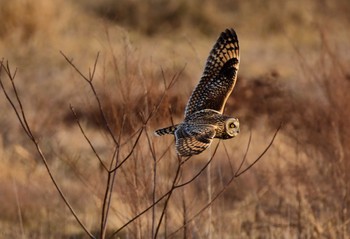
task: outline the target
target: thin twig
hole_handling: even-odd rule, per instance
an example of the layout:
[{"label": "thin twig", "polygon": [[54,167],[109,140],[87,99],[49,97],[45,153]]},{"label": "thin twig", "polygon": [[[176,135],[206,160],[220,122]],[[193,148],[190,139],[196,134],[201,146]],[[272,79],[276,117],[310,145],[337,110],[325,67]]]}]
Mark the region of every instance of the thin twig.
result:
[{"label": "thin twig", "polygon": [[[110,211],[112,195],[117,171],[115,170],[111,172],[110,169],[108,175],[109,180],[106,188],[106,192],[105,196],[102,210],[101,231],[101,238],[105,238],[107,226],[109,211]],[[116,147],[111,161],[110,168],[111,170],[113,167],[113,163],[115,159],[115,165],[119,164],[118,163],[119,155],[120,152],[119,147]],[[124,113],[121,128],[118,138],[118,142],[121,142],[121,139],[125,123],[126,116]]]},{"label": "thin twig", "polygon": [[68,201],[68,200],[59,186],[51,171],[50,167],[44,154],[42,151],[38,142],[32,133],[32,132],[28,123],[25,112],[14,81],[15,74],[12,75],[10,69],[8,61],[6,68],[1,61],[1,66],[5,71],[8,77],[11,82],[12,88],[15,94],[15,99],[20,107],[21,115],[18,112],[18,110],[14,103],[14,100],[10,98],[7,92],[2,83],[1,77],[0,80],[1,86],[8,101],[11,105],[16,114],[17,118],[25,131],[26,134],[30,139],[33,143],[41,159],[45,166],[47,172],[48,172],[49,176],[61,198],[64,202],[76,220],[83,230],[87,233],[90,238],[95,238],[89,231],[79,218],[73,208]]},{"label": "thin twig", "polygon": [[[198,173],[194,175],[191,179],[181,184],[177,185],[176,184],[176,188],[179,188],[187,185],[188,184],[189,184],[199,177],[200,174],[206,169],[213,159],[216,154],[217,151],[220,144],[220,141],[219,141],[215,148],[213,153],[209,160],[206,163],[199,171]],[[183,162],[180,163],[183,164]]]},{"label": "thin twig", "polygon": [[70,108],[75,118],[77,124],[86,141],[87,141],[90,147],[97,158],[104,169],[108,172],[108,169],[99,155],[96,150],[89,138],[87,136],[80,122],[79,117],[78,117],[76,112],[73,106],[70,103]]},{"label": "thin twig", "polygon": [[[157,178],[157,161],[158,161],[156,156],[155,149],[153,142],[151,140],[147,130],[145,130],[147,140],[150,151],[152,156],[153,162],[153,176],[152,195],[152,203],[154,203],[156,199]],[[154,237],[155,223],[155,221],[156,211],[154,206],[152,209],[152,217],[151,224],[152,222],[151,228],[151,232],[152,238]]]},{"label": "thin twig", "polygon": [[246,168],[240,172],[239,171],[245,160],[248,153],[251,141],[251,137],[250,137],[248,142],[246,151],[241,163],[238,169],[235,174],[231,177],[221,190],[212,198],[212,200],[201,209],[193,216],[189,219],[188,219],[186,224],[180,227],[169,235],[168,234],[168,238],[170,238],[174,236],[174,235],[197,217],[200,215],[216,201],[222,193],[226,191],[226,190],[230,185],[233,181],[236,178],[240,176],[246,172],[258,162],[266,153],[271,147],[276,137],[282,126],[282,122],[275,132],[270,142],[263,152],[259,155],[255,161]]},{"label": "thin twig", "polygon": [[90,72],[90,68],[89,71],[89,77],[91,80],[91,82],[94,78],[94,77],[96,70],[97,65],[99,56],[99,52],[98,51],[96,58],[95,57],[95,62],[93,68],[92,75]]},{"label": "thin twig", "polygon": [[[108,238],[112,238],[122,230],[137,219],[153,207],[166,197],[172,190],[171,188],[170,190],[159,198],[153,203],[138,214],[136,215],[121,227],[117,230],[112,233]],[[175,177],[176,178],[178,178],[178,175],[176,174],[180,174],[180,167],[178,167]],[[180,165],[181,167],[181,164]]]},{"label": "thin twig", "polygon": [[243,174],[256,164],[266,153],[270,148],[272,145],[275,139],[275,138],[280,130],[283,124],[284,123],[281,123],[275,132],[272,138],[272,139],[269,144],[265,149],[253,163],[252,163],[243,170],[241,172],[237,171],[237,174],[236,172],[235,177],[238,177]]},{"label": "thin twig", "polygon": [[83,79],[89,83],[90,82],[89,78],[86,77],[75,65],[74,63],[73,65],[73,59],[69,59],[61,50],[60,53],[65,59],[75,70]]},{"label": "thin twig", "polygon": [[132,154],[143,132],[145,127],[156,112],[158,111],[161,104],[165,96],[167,91],[172,87],[184,70],[184,67],[178,74],[174,76],[169,84],[164,91],[160,99],[157,104],[147,117],[143,117],[145,116],[140,112],[143,123],[143,126],[139,129],[140,131],[138,136],[131,150],[127,156],[113,169],[110,171],[114,171],[121,167],[125,162]]},{"label": "thin twig", "polygon": [[[187,185],[196,179],[205,169],[212,160],[213,158],[213,156],[212,156],[210,160],[206,163],[200,171],[189,180],[187,182],[177,185],[176,184],[167,192],[160,197],[150,205],[138,214],[136,215],[121,227],[112,233],[108,238],[112,238],[123,229],[129,225],[131,223],[141,216],[157,204],[170,194],[173,191],[179,188],[183,187]],[[179,179],[181,175],[181,169],[178,173],[177,171],[178,176],[175,178]],[[179,159],[179,163],[182,167],[184,164],[184,162],[180,160]],[[215,155],[219,144],[218,144],[215,149],[213,154],[214,156]]]},{"label": "thin twig", "polygon": [[[25,134],[32,140],[31,136],[30,138],[30,133],[26,127],[26,126],[22,119],[21,115],[18,110],[11,98],[6,91],[2,81],[0,77],[0,82],[1,88],[2,88],[4,93],[7,100],[11,105],[19,121],[22,128],[25,132]],[[11,77],[13,80],[13,76],[12,75],[3,64],[3,59],[0,64],[1,64],[0,69],[0,74],[3,68],[10,79],[11,81]],[[1,74],[0,76],[1,78]],[[7,63],[8,65],[8,62]]]},{"label": "thin twig", "polygon": [[112,169],[111,168],[110,172],[114,172],[115,171],[123,165],[131,156],[133,154],[134,150],[136,147],[144,130],[144,127],[142,127],[139,129],[139,133],[130,151],[126,157],[116,166]]},{"label": "thin twig", "polygon": [[[218,148],[220,143],[220,141],[219,141],[214,150],[214,152],[208,161],[197,174],[192,177],[191,179],[184,183],[176,185],[176,180],[180,177],[175,178],[173,182],[172,187],[168,193],[168,197],[167,198],[164,206],[162,212],[157,228],[154,238],[156,238],[158,234],[161,223],[164,215],[167,208],[168,202],[171,196],[171,195],[175,189],[183,187],[192,182],[197,178],[198,178],[201,173],[206,169],[213,159],[216,154]],[[178,155],[178,157],[180,166],[182,166],[184,163]],[[186,162],[188,159],[187,157],[187,159]]]},{"label": "thin twig", "polygon": [[[113,140],[116,145],[119,146],[119,143],[116,138],[109,124],[106,116],[103,109],[102,104],[99,97],[93,84],[93,78],[89,78],[84,75],[76,66],[73,62],[73,60],[70,60],[61,50],[60,52],[61,54],[65,59],[74,69],[89,85],[95,97],[96,102],[97,102],[100,114],[101,117],[106,127],[109,134]],[[93,74],[89,74],[89,77],[93,77],[95,73],[95,71],[99,56],[99,53],[98,53],[95,60]]]},{"label": "thin twig", "polygon": [[[171,196],[176,187],[175,186],[176,183],[180,174],[180,172],[182,164],[180,163],[179,163],[177,169],[175,176],[172,183],[172,186],[169,192],[164,205],[156,230],[154,237],[155,238],[157,238],[158,233],[166,210],[167,208],[168,203]],[[180,162],[180,160],[178,161]]]},{"label": "thin twig", "polygon": [[[235,171],[238,172],[241,170],[241,169],[246,160],[249,150],[251,143],[252,136],[252,132],[250,131],[248,142],[246,150],[242,160],[237,170]],[[229,155],[227,151],[226,152],[226,153],[229,159]],[[231,160],[228,161],[231,162]]]}]

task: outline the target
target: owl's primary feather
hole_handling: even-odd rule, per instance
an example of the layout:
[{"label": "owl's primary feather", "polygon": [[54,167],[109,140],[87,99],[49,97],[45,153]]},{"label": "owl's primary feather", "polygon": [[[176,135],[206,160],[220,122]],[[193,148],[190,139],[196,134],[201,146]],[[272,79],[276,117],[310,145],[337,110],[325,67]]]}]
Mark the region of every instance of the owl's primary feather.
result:
[{"label": "owl's primary feather", "polygon": [[185,112],[185,118],[197,111],[204,109],[211,109],[216,110],[222,113],[227,99],[231,93],[235,85],[237,77],[237,73],[239,66],[239,48],[237,35],[233,29],[228,29],[221,34],[210,53],[209,57],[208,57],[204,72],[199,83],[193,92],[187,104]]},{"label": "owl's primary feather", "polygon": [[228,29],[221,33],[221,34],[210,53],[203,74],[199,83],[193,92],[186,106],[184,122],[176,125],[156,130],[155,134],[159,136],[167,134],[175,134],[175,144],[177,152],[180,156],[189,156],[201,153],[211,145],[213,138],[226,139],[235,137],[239,132],[239,123],[238,119],[228,116],[222,115],[225,104],[235,85],[237,77],[237,73],[239,65],[239,48],[237,35],[233,29]]}]

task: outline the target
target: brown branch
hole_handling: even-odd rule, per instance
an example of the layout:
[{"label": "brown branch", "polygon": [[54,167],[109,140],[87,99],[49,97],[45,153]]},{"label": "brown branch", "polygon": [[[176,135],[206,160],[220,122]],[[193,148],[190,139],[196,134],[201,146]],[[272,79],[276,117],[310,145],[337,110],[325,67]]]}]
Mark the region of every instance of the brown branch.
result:
[{"label": "brown branch", "polygon": [[[168,202],[170,198],[172,193],[175,189],[183,187],[189,184],[199,177],[200,174],[206,169],[213,159],[216,154],[218,148],[220,143],[220,141],[219,141],[215,148],[215,149],[212,155],[208,161],[197,174],[194,175],[191,179],[184,183],[176,185],[176,181],[173,182],[172,187],[168,193],[168,196],[165,202],[165,204],[163,208],[161,216],[159,220],[158,225],[154,238],[156,238],[161,225],[162,220],[167,208]],[[188,157],[185,161],[181,161],[181,159],[178,155],[180,166],[184,165],[184,163],[191,157]]]},{"label": "brown branch", "polygon": [[[203,167],[196,175],[186,182],[179,185],[172,185],[171,189],[160,197],[150,205],[138,214],[136,215],[121,227],[112,233],[108,238],[112,238],[123,229],[129,225],[131,223],[141,216],[149,210],[156,205],[166,197],[174,191],[179,188],[183,187],[187,185],[193,181],[198,177],[200,176],[200,175],[205,169],[212,160],[218,148],[219,144],[218,144],[215,149],[213,155],[209,160]],[[181,171],[178,167],[177,173],[176,171],[177,177],[176,175],[176,180],[180,178],[181,172]],[[182,166],[184,165],[184,161],[179,161],[179,165]]]},{"label": "brown branch", "polygon": [[86,141],[87,141],[91,149],[96,157],[99,161],[103,168],[107,171],[108,171],[108,169],[99,155],[96,150],[89,138],[87,136],[82,126],[75,110],[73,106],[71,105],[70,104],[70,108],[75,118],[77,124]]},{"label": "brown branch", "polygon": [[[198,173],[194,175],[191,179],[181,184],[177,185],[176,184],[176,188],[179,188],[187,185],[188,184],[189,184],[199,177],[200,174],[206,169],[213,159],[216,154],[217,151],[220,143],[220,141],[219,141],[215,148],[213,153],[212,155],[205,165],[200,169]],[[182,163],[182,164],[186,161],[184,161],[180,163]],[[186,160],[187,161],[189,158],[186,159]]]},{"label": "brown branch", "polygon": [[276,137],[282,126],[282,122],[275,132],[270,142],[263,152],[258,156],[256,160],[248,166],[248,167],[241,171],[240,170],[243,164],[246,159],[249,149],[251,141],[251,136],[249,139],[246,151],[244,156],[239,167],[236,171],[236,172],[228,181],[224,186],[212,199],[212,200],[201,209],[193,216],[189,219],[187,220],[186,224],[183,225],[169,235],[168,234],[168,238],[170,238],[174,236],[174,235],[197,217],[200,215],[216,201],[222,193],[226,191],[226,190],[234,180],[236,178],[240,176],[246,172],[258,162],[266,153],[271,147]]},{"label": "brown branch", "polygon": [[[242,160],[241,161],[241,162],[237,170],[235,171],[238,172],[239,172],[246,160],[249,150],[251,143],[252,136],[252,132],[250,131],[249,137],[246,150]],[[225,151],[228,158],[230,159],[230,157],[227,151]],[[230,163],[231,167],[233,166]],[[228,161],[231,162],[231,160]]]},{"label": "brown branch", "polygon": [[106,116],[103,109],[102,104],[99,98],[94,85],[93,84],[93,78],[90,78],[90,77],[94,77],[95,71],[99,56],[99,53],[97,54],[94,65],[93,73],[89,75],[89,78],[85,76],[76,66],[73,62],[73,60],[68,59],[68,58],[61,50],[60,52],[61,54],[65,59],[74,69],[89,85],[95,97],[96,102],[97,102],[100,114],[101,117],[106,127],[109,134],[113,140],[115,144],[119,147],[119,143],[116,138],[109,124]]},{"label": "brown branch", "polygon": [[21,112],[21,117],[17,108],[14,103],[14,101],[8,94],[2,82],[0,77],[0,83],[8,102],[9,102],[16,114],[17,118],[19,121],[26,134],[34,145],[41,159],[45,166],[47,172],[49,176],[61,198],[72,214],[78,223],[90,238],[95,238],[89,231],[79,218],[73,208],[68,201],[68,200],[58,184],[52,173],[47,161],[46,157],[42,151],[38,142],[32,133],[32,132],[28,123],[26,115],[14,81],[16,73],[12,74],[11,73],[8,61],[5,68],[3,63],[2,61],[0,67],[4,69],[10,81],[12,86],[12,90],[14,91],[15,95],[15,100],[18,104]]},{"label": "brown branch", "polygon": [[[171,188],[170,190],[159,198],[153,203],[131,219],[121,227],[117,230],[112,233],[108,238],[112,238],[116,235],[122,230],[137,219],[153,207],[166,197],[172,190]],[[179,165],[176,172],[175,178],[176,180],[179,176],[181,167],[181,164],[179,164]]]},{"label": "brown branch", "polygon": [[91,82],[94,78],[94,77],[96,70],[97,65],[99,56],[99,52],[98,51],[96,58],[95,57],[95,62],[94,64],[92,74],[89,67],[89,79],[91,79]]},{"label": "brown branch", "polygon": [[[106,189],[106,193],[103,202],[102,212],[101,223],[101,238],[105,238],[107,226],[108,218],[109,213],[111,205],[111,199],[112,197],[115,180],[116,175],[117,171],[116,170],[111,172],[109,169],[108,176],[108,181]],[[112,169],[114,160],[116,165],[118,164],[119,155],[120,151],[118,146],[116,148],[113,155],[110,166],[110,169]],[[120,133],[119,132],[118,142],[121,142],[121,139],[125,123],[126,118],[124,113],[122,123]]]},{"label": "brown branch", "polygon": [[153,238],[156,239],[162,222],[164,216],[167,208],[167,206],[173,192],[176,188],[176,183],[179,177],[182,164],[180,163],[181,161],[180,156],[178,156],[179,161],[178,159],[179,165],[178,163],[177,171],[172,183],[172,186],[169,192],[167,197],[163,208],[162,211],[155,234]]},{"label": "brown branch", "polygon": [[235,175],[235,177],[238,177],[243,174],[256,164],[266,153],[269,150],[273,143],[275,139],[283,124],[284,123],[280,123],[279,127],[278,127],[273,136],[272,139],[269,144],[265,149],[253,163],[252,163],[243,170],[241,172],[237,171]]},{"label": "brown branch", "polygon": [[[185,68],[185,65],[178,74],[175,74],[170,82],[166,87],[165,85],[165,89],[157,104],[156,104],[154,108],[149,114],[147,117],[143,117],[145,116],[140,112],[143,123],[143,125],[140,129],[139,128],[140,132],[134,144],[134,145],[128,155],[113,169],[110,171],[114,171],[121,167],[124,163],[132,154],[143,132],[145,127],[156,112],[158,112],[158,111],[163,100],[167,92],[175,83],[183,72]],[[165,80],[164,79],[164,84],[166,84]]]},{"label": "brown branch", "polygon": [[[157,178],[157,163],[158,161],[156,156],[155,149],[153,142],[151,140],[147,130],[145,130],[147,140],[150,151],[152,156],[153,162],[153,176],[152,195],[152,203],[154,203],[156,199]],[[156,213],[155,208],[154,206],[152,209],[151,233],[152,237],[154,237],[155,217]]]},{"label": "brown branch", "polygon": [[[3,91],[7,100],[11,105],[19,121],[22,128],[25,132],[26,135],[32,140],[31,136],[30,138],[30,133],[27,128],[27,126],[22,118],[24,114],[20,114],[17,108],[11,98],[6,91],[2,81],[1,78],[0,78],[0,84]],[[8,62],[6,63],[7,67],[6,68],[4,64],[3,66],[3,59],[0,63],[0,77],[1,77],[1,72],[3,68],[10,80],[13,79],[14,79],[15,75],[16,74],[12,75],[9,67],[9,63]],[[13,83],[12,86],[13,88]],[[20,106],[21,108],[21,105]]]},{"label": "brown branch", "polygon": [[127,160],[130,158],[134,151],[134,150],[136,147],[144,130],[144,127],[142,127],[139,129],[139,133],[129,153],[128,154],[119,164],[109,171],[109,172],[113,172],[115,171],[123,165],[126,161]]},{"label": "brown branch", "polygon": [[103,202],[102,209],[101,222],[100,233],[100,237],[103,238],[105,237],[105,233],[106,217],[107,212],[106,210],[106,206],[108,203],[107,201],[109,197],[108,197],[110,193],[110,188],[112,180],[113,180],[112,175],[111,173],[108,173],[106,187]]}]

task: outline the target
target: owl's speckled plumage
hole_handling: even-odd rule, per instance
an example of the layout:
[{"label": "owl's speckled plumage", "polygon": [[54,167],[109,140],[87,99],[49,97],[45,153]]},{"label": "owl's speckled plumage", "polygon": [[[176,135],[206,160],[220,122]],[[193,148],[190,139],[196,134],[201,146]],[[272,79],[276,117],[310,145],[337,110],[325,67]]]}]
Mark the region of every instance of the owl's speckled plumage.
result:
[{"label": "owl's speckled plumage", "polygon": [[239,47],[237,35],[233,29],[227,29],[221,34],[210,53],[205,66],[204,72],[199,83],[194,90],[186,106],[184,122],[179,124],[154,131],[156,135],[175,134],[177,153],[181,156],[190,156],[200,153],[209,147],[214,138],[227,139],[235,137],[239,132],[239,123],[238,119],[228,116],[223,115],[224,106],[234,87],[236,82],[239,65]]}]

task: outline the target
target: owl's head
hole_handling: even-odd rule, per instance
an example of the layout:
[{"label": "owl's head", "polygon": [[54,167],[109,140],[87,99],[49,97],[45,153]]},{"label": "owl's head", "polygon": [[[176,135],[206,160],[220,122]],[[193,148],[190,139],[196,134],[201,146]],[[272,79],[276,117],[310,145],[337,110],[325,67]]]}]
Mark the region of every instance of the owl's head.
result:
[{"label": "owl's head", "polygon": [[239,120],[235,118],[228,118],[225,122],[225,130],[229,138],[232,138],[238,135],[240,131],[240,129]]}]

